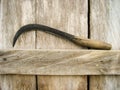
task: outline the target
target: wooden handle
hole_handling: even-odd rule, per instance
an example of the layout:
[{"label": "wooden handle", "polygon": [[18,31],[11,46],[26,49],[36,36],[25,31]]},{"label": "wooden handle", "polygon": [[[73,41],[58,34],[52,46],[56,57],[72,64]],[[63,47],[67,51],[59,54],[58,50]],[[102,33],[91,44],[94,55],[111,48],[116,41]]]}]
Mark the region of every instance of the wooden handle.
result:
[{"label": "wooden handle", "polygon": [[79,45],[85,46],[91,48],[96,49],[109,50],[110,50],[112,46],[110,46],[112,45],[105,42],[96,40],[86,39],[84,39],[79,37],[75,37],[73,40],[73,42],[74,42]]}]

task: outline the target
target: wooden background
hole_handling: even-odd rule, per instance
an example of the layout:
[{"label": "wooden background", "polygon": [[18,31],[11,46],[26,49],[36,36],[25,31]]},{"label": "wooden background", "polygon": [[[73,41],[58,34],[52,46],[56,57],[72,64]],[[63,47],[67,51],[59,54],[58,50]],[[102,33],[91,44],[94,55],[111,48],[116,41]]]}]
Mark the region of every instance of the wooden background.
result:
[{"label": "wooden background", "polygon": [[[61,49],[66,50],[70,49],[75,50],[86,49],[88,48],[79,47],[68,41],[48,34],[43,32],[35,31],[29,32],[22,35],[17,42],[15,48],[12,47],[12,41],[13,37],[16,32],[20,27],[29,23],[35,23],[47,25],[67,32],[78,36],[82,36],[87,38],[96,39],[104,41],[111,43],[113,47],[112,49],[115,50],[119,50],[120,48],[120,29],[119,31],[120,25],[120,0],[0,0],[0,49],[55,49]],[[120,76],[77,76],[79,75],[71,76],[54,76],[56,75],[51,76],[47,76],[25,75],[0,75],[0,90],[120,90]]]}]

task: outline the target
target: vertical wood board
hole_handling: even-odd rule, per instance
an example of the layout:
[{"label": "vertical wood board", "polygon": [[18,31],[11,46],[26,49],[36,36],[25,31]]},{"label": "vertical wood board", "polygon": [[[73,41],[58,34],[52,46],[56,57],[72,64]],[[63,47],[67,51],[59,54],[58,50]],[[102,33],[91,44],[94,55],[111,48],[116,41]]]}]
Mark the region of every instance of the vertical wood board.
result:
[{"label": "vertical wood board", "polygon": [[[120,48],[120,29],[119,31],[120,25],[120,0],[90,0],[90,25],[91,39],[96,39],[108,42],[112,44],[112,49],[115,50],[119,50]],[[90,90],[120,90],[120,76],[90,76]]]},{"label": "vertical wood board", "polygon": [[[34,23],[35,21],[35,1],[31,0],[1,0],[1,25],[0,34],[1,32],[0,41],[0,48],[3,49],[13,49],[12,44],[13,37],[16,32],[21,26],[26,24],[29,23]],[[31,76],[13,75],[0,75],[0,90],[35,90],[36,88],[35,76]],[[18,49],[24,48],[25,49],[30,49],[35,48],[35,32],[28,32],[30,33],[25,33],[25,34],[21,36],[16,44],[15,48]]]},{"label": "vertical wood board", "polygon": [[38,85],[38,90],[87,90],[86,86],[86,82],[87,80],[86,76],[39,76],[38,79],[38,83],[39,87]]},{"label": "vertical wood board", "polygon": [[[67,0],[37,0],[37,10],[36,8],[37,14],[37,23],[49,26],[60,30],[65,32],[70,33],[77,36],[82,36],[87,38],[88,34],[87,29],[88,28],[87,23],[87,0],[73,0],[75,1]],[[44,32],[37,31],[37,49],[70,49],[78,49],[82,47],[76,45],[69,41],[62,39],[59,37],[52,35],[49,34]]]},{"label": "vertical wood board", "polygon": [[[36,8],[37,14],[37,23],[42,24],[58,29],[75,35],[87,37],[87,0],[37,0],[37,10]],[[87,76],[49,76],[38,76],[38,90],[87,90]],[[37,41],[36,45],[37,49],[81,49],[81,47],[79,47],[68,41],[52,35],[42,32],[37,31]]]}]

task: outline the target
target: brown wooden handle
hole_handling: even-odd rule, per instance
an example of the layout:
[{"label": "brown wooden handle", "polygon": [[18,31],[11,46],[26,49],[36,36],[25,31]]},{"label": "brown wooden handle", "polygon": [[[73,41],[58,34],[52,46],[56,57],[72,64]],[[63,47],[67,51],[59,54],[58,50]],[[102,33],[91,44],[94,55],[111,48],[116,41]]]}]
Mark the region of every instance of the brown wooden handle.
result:
[{"label": "brown wooden handle", "polygon": [[73,42],[75,42],[77,44],[91,48],[96,49],[109,50],[112,48],[111,44],[106,43],[106,42],[95,40],[88,39],[84,39],[79,37],[75,37],[73,40]]}]

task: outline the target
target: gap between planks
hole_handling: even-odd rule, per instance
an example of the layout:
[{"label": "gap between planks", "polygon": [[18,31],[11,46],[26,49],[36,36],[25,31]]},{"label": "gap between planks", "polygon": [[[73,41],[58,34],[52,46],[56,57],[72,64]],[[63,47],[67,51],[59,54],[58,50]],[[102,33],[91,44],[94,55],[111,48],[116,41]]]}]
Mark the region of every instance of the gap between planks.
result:
[{"label": "gap between planks", "polygon": [[43,50],[0,50],[0,74],[19,74],[36,75],[120,75],[120,50],[45,50],[41,49]]}]

